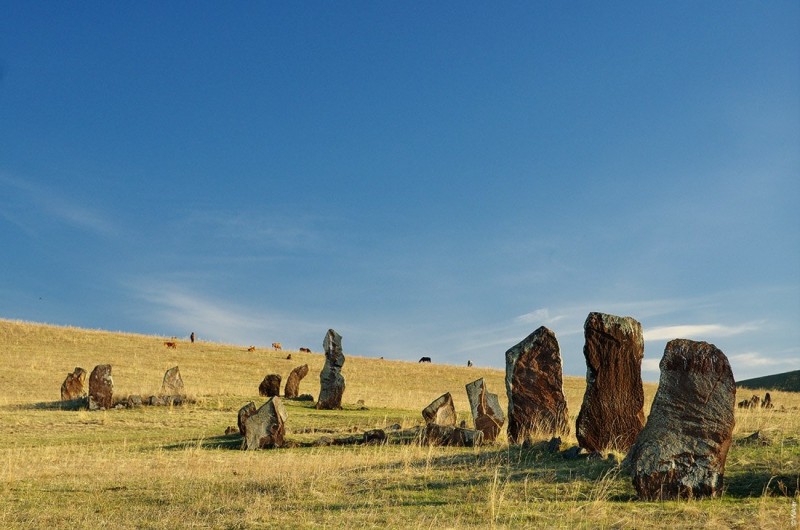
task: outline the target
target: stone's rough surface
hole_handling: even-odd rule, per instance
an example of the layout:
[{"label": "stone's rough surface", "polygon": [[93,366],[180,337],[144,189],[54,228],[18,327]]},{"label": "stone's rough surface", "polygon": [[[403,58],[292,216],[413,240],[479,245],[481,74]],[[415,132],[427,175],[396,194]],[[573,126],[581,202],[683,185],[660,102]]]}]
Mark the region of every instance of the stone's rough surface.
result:
[{"label": "stone's rough surface", "polygon": [[488,392],[483,378],[482,378],[466,385],[466,389],[472,412],[475,428],[483,433],[483,441],[488,442],[494,441],[499,433],[504,423],[505,419],[497,395]]},{"label": "stone's rough surface", "polygon": [[721,492],[726,458],[732,440],[736,387],[729,363],[725,355],[712,344],[681,339],[668,342],[660,364],[661,374],[659,384],[647,423],[626,457],[626,462],[633,476],[633,484],[640,498],[647,500],[658,500],[715,496]]},{"label": "stone's rough surface", "polygon": [[88,399],[89,410],[111,409],[113,402],[113,380],[111,374],[111,365],[99,365],[94,368],[89,378],[89,401]]},{"label": "stone's rough surface", "polygon": [[245,423],[248,418],[257,412],[255,405],[255,403],[251,401],[245,405],[239,410],[238,415],[238,425],[239,433],[244,436],[245,434]]},{"label": "stone's rough surface", "polygon": [[644,343],[641,324],[631,317],[622,317],[590,312],[585,323],[585,339],[584,354],[587,366],[587,385],[582,405],[576,423],[576,437],[580,446],[591,452],[613,449],[627,451],[644,425],[644,399],[641,375],[641,362],[643,357]]},{"label": "stone's rough surface", "polygon": [[299,386],[300,382],[308,373],[309,369],[307,364],[300,366],[293,369],[287,379],[284,390],[284,396],[287,398],[296,398],[299,394]]},{"label": "stone's rough surface", "polygon": [[251,450],[280,447],[284,444],[285,428],[285,422],[287,418],[287,414],[280,398],[276,396],[271,398],[254,413],[246,418],[244,422],[244,438],[242,449]]},{"label": "stone's rough surface", "polygon": [[422,410],[422,414],[427,424],[434,424],[442,426],[455,426],[457,417],[451,394],[448,392],[438,398]]},{"label": "stone's rough surface", "polygon": [[506,352],[506,387],[508,399],[508,435],[510,443],[522,443],[533,434],[560,435],[569,433],[567,405],[562,386],[562,364],[559,345],[554,333],[546,327],[540,327],[521,342]]},{"label": "stone's rough surface", "polygon": [[424,430],[422,439],[423,443],[430,445],[464,446],[469,447],[475,447],[481,445],[483,441],[483,434],[481,431],[462,428],[449,425],[441,425],[429,423]]},{"label": "stone's rough surface", "polygon": [[280,390],[281,376],[278,374],[268,374],[259,385],[259,395],[267,397],[280,396]]},{"label": "stone's rough surface", "polygon": [[82,368],[76,367],[73,372],[68,374],[61,387],[61,400],[66,401],[83,398],[87,395],[86,382],[87,371]]},{"label": "stone's rough surface", "polygon": [[163,395],[184,395],[184,383],[181,377],[178,365],[165,372],[160,392]]},{"label": "stone's rough surface", "polygon": [[342,367],[345,361],[341,343],[342,337],[332,329],[329,329],[323,342],[323,346],[325,354],[325,363],[323,369],[320,374],[320,394],[316,406],[317,409],[341,409],[341,403],[343,394],[345,390],[345,380],[341,372]]}]

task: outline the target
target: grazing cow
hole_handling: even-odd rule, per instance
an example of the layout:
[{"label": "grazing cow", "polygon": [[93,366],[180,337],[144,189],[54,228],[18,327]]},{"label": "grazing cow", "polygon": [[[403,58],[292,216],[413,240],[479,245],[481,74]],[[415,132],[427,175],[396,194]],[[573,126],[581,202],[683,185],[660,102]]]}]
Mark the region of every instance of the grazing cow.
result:
[{"label": "grazing cow", "polygon": [[311,350],[309,348],[301,347],[299,350],[300,352],[311,353]]},{"label": "grazing cow", "polygon": [[246,350],[249,352],[254,352],[256,351],[256,347],[255,346],[251,346]]},{"label": "grazing cow", "polygon": [[168,349],[177,349],[177,343],[174,341],[165,341],[164,344]]},{"label": "grazing cow", "polygon": [[432,361],[430,357],[421,357],[419,361],[417,362],[422,363],[431,363]]},{"label": "grazing cow", "polygon": [[282,348],[281,343],[277,342],[273,342],[272,344],[272,348],[275,350],[281,350]]},{"label": "grazing cow", "polygon": [[191,344],[192,343],[194,343],[196,337],[194,332],[191,332],[190,337]]},{"label": "grazing cow", "polygon": [[468,360],[467,365],[467,367],[472,367],[473,365],[472,361],[470,360]]}]

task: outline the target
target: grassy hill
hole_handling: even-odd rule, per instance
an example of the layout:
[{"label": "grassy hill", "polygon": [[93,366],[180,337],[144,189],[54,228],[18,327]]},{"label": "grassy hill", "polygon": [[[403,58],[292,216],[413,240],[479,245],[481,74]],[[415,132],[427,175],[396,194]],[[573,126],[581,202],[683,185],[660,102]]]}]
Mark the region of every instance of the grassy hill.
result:
[{"label": "grassy hill", "polygon": [[[637,501],[629,479],[610,461],[566,460],[538,449],[509,446],[504,436],[496,443],[478,448],[448,448],[411,445],[304,447],[253,452],[238,451],[239,435],[224,435],[226,426],[235,425],[238,408],[250,400],[262,404],[257,388],[266,373],[281,373],[284,381],[293,367],[307,362],[311,370],[300,386],[301,393],[318,394],[322,354],[260,348],[250,353],[245,346],[180,341],[176,350],[164,348],[165,338],[0,320],[0,525],[4,528],[87,527],[136,528],[306,528],[329,527],[451,528],[532,527],[737,527],[788,528],[800,478],[800,395],[773,391],[774,410],[737,411],[735,438],[740,439],[757,430],[773,441],[769,446],[734,444],[729,453],[724,497],[700,501],[651,503]],[[400,423],[407,428],[421,423],[421,409],[444,392],[451,391],[460,417],[471,423],[464,385],[482,376],[506,407],[503,371],[383,360],[348,355],[343,370],[347,383],[343,411],[316,411],[311,403],[288,402],[287,439],[303,442],[319,436],[314,430],[341,434]],[[166,369],[178,365],[194,403],[178,407],[150,407],[104,411],[62,410],[58,405],[61,382],[77,365],[87,370],[105,363],[112,364],[116,396],[156,393]],[[566,377],[564,382],[573,428],[585,388],[583,378]],[[645,398],[648,409],[657,385],[645,384]],[[573,434],[564,443],[576,444]]]},{"label": "grassy hill", "polygon": [[737,381],[737,388],[757,389],[778,390],[789,392],[800,392],[800,370],[756,378],[749,379],[741,381]]}]

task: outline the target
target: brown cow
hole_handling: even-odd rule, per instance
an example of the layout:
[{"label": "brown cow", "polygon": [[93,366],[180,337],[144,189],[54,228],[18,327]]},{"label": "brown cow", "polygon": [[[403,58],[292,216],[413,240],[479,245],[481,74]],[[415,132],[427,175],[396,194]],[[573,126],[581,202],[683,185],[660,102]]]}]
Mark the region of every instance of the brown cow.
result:
[{"label": "brown cow", "polygon": [[251,346],[246,350],[249,352],[254,352],[256,351],[256,347],[255,346]]},{"label": "brown cow", "polygon": [[309,348],[301,347],[299,350],[300,352],[311,353],[311,350]]},{"label": "brown cow", "polygon": [[273,342],[272,344],[272,348],[275,350],[281,350],[282,348],[281,343],[277,342]]},{"label": "brown cow", "polygon": [[177,343],[174,341],[165,341],[164,344],[168,349],[177,349]]}]

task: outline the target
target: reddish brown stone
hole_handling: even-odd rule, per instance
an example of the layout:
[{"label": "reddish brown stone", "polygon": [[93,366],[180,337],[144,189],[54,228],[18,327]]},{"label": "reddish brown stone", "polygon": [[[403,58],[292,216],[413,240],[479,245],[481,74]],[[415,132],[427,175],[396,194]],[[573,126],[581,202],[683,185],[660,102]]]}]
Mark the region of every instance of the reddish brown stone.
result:
[{"label": "reddish brown stone", "polygon": [[89,402],[89,410],[111,409],[113,404],[113,380],[111,374],[111,365],[99,365],[94,368],[89,379]]},{"label": "reddish brown stone", "polygon": [[293,369],[287,379],[284,390],[284,396],[287,398],[296,398],[299,394],[299,386],[300,382],[308,373],[309,369],[307,364],[300,366]]},{"label": "reddish brown stone", "polygon": [[466,389],[469,401],[471,406],[475,428],[483,433],[483,441],[488,442],[493,442],[499,433],[504,423],[504,416],[499,401],[498,396],[487,391],[484,379],[482,378],[466,385]]},{"label": "reddish brown stone", "polygon": [[87,395],[86,382],[87,371],[77,366],[74,371],[68,374],[61,387],[61,400],[66,401],[83,398]]},{"label": "reddish brown stone", "polygon": [[259,395],[267,397],[279,396],[280,390],[281,376],[278,374],[268,374],[264,379],[259,386]]},{"label": "reddish brown stone", "polygon": [[422,414],[427,424],[435,424],[443,426],[456,426],[456,413],[451,394],[448,392],[436,399],[423,410]]},{"label": "reddish brown stone", "polygon": [[251,401],[245,405],[239,410],[238,415],[238,427],[240,434],[244,436],[245,432],[245,423],[248,417],[249,417],[257,412],[254,402]]},{"label": "reddish brown stone", "polygon": [[661,372],[660,381],[647,422],[626,458],[626,465],[632,470],[633,484],[640,498],[647,500],[659,500],[716,496],[721,492],[727,454],[732,440],[736,387],[729,363],[725,355],[712,344],[681,339],[668,342],[660,364]]},{"label": "reddish brown stone", "polygon": [[329,329],[323,342],[323,346],[326,360],[323,369],[320,374],[320,392],[316,407],[318,409],[341,409],[341,403],[345,387],[345,380],[341,372],[345,359],[343,352],[341,343],[342,337],[332,329]]},{"label": "reddish brown stone", "polygon": [[546,327],[540,327],[525,339],[506,352],[506,385],[508,400],[508,436],[511,443],[522,443],[532,435],[541,434],[551,436],[569,434],[567,405],[562,386],[562,365],[559,345],[554,333]]},{"label": "reddish brown stone", "polygon": [[641,376],[641,362],[643,358],[644,344],[641,323],[630,317],[621,317],[599,313],[590,313],[585,323],[585,339],[584,354],[587,366],[587,385],[582,406],[576,422],[576,436],[580,446],[591,452],[602,452],[608,449],[627,451],[644,425],[644,397]]}]

